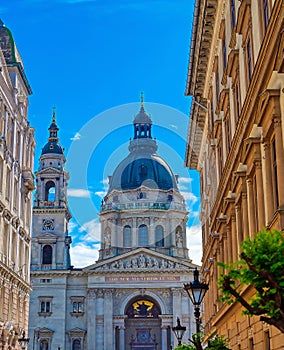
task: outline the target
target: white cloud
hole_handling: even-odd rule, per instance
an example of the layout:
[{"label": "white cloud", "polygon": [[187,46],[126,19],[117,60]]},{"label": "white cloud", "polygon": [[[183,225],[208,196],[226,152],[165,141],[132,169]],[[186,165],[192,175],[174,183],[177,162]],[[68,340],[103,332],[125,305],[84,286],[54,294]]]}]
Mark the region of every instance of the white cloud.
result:
[{"label": "white cloud", "polygon": [[90,196],[90,192],[88,190],[84,189],[68,189],[67,192],[68,196],[72,197],[89,198]]},{"label": "white cloud", "polygon": [[187,227],[187,246],[189,250],[189,256],[193,261],[193,263],[200,264],[201,264],[202,252],[202,233],[201,226],[199,225],[193,225],[195,226]]},{"label": "white cloud", "polygon": [[76,132],[74,136],[75,137],[70,138],[70,140],[75,141],[80,140],[81,136],[81,134],[77,132]]},{"label": "white cloud", "polygon": [[72,246],[70,250],[71,260],[71,264],[75,267],[85,267],[92,264],[96,262],[99,256],[98,250],[99,248],[99,244],[97,244],[87,245],[81,242],[77,244]]},{"label": "white cloud", "polygon": [[79,228],[79,232],[86,232],[86,234],[83,238],[84,241],[91,242],[96,242],[100,241],[100,224],[98,220],[96,219],[94,219],[85,223]]},{"label": "white cloud", "polygon": [[68,232],[71,233],[72,233],[77,226],[78,226],[77,223],[76,223],[71,220],[68,224]]},{"label": "white cloud", "polygon": [[101,198],[104,198],[106,194],[106,191],[96,191],[95,194]]},{"label": "white cloud", "polygon": [[192,204],[197,202],[198,200],[197,196],[196,196],[191,192],[181,192],[182,195],[186,201],[190,201]]},{"label": "white cloud", "polygon": [[187,183],[187,184],[192,182],[192,178],[188,177],[179,177],[179,183]]}]

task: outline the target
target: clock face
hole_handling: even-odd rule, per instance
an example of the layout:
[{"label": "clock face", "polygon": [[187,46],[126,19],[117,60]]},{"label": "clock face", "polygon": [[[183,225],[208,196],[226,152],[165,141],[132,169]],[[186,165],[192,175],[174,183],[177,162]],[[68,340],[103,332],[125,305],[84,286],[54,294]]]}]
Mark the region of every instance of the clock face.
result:
[{"label": "clock face", "polygon": [[43,219],[42,229],[46,231],[50,231],[54,230],[54,219]]}]

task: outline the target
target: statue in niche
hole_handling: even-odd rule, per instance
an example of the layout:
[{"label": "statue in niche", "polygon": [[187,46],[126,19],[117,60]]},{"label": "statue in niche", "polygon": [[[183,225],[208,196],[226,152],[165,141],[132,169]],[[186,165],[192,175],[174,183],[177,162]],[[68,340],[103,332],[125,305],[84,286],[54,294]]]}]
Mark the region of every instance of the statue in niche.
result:
[{"label": "statue in niche", "polygon": [[178,228],[176,231],[176,246],[180,248],[184,247],[183,246],[183,235],[181,229],[182,228]]},{"label": "statue in niche", "polygon": [[111,234],[109,230],[108,229],[105,233],[104,238],[104,243],[105,249],[109,249],[111,245]]}]

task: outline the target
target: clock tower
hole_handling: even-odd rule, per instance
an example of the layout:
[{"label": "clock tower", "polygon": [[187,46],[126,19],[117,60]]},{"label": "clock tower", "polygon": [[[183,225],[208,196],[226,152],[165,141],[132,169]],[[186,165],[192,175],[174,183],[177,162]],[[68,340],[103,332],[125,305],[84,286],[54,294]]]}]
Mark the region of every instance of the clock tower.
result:
[{"label": "clock tower", "polygon": [[32,241],[31,270],[69,269],[71,264],[69,251],[71,242],[71,238],[68,234],[68,223],[71,217],[68,207],[67,198],[67,187],[69,178],[69,174],[65,169],[65,161],[64,150],[59,143],[58,132],[59,129],[56,123],[55,111],[54,110],[51,124],[49,128],[49,134],[48,141],[42,149],[38,171],[36,173],[36,190],[33,211]]}]

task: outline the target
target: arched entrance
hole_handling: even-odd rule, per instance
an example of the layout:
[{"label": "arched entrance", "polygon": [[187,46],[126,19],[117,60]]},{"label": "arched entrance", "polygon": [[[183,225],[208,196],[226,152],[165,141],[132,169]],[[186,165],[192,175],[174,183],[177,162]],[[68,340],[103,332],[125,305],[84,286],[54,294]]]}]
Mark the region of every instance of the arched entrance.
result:
[{"label": "arched entrance", "polygon": [[158,317],[161,313],[161,309],[158,303],[152,298],[148,296],[141,296],[141,295],[132,299],[127,305],[125,311],[127,317],[125,320],[125,350],[136,350],[140,349],[151,350],[162,350],[161,343],[161,319]]}]

